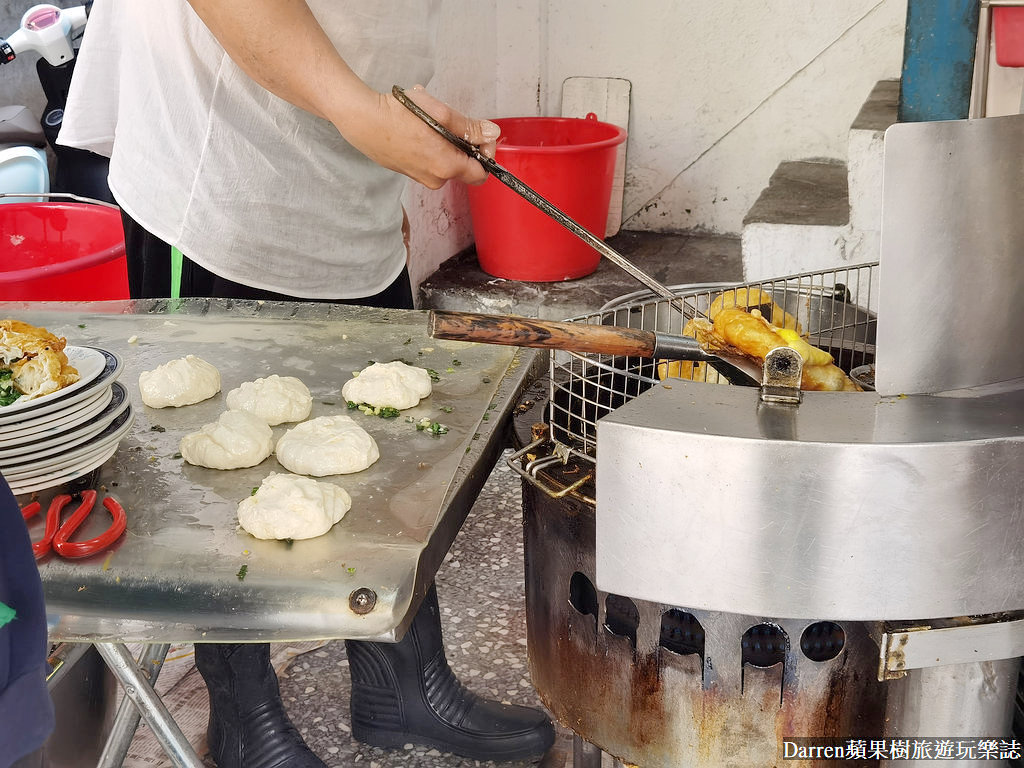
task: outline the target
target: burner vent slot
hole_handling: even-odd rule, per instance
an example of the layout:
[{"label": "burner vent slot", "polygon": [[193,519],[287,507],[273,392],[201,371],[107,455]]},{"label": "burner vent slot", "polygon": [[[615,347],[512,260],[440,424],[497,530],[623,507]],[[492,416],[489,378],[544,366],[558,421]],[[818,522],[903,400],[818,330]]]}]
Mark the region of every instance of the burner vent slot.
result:
[{"label": "burner vent slot", "polygon": [[785,661],[786,652],[789,644],[788,636],[782,628],[767,622],[750,627],[741,638],[742,663],[761,668],[768,668]]},{"label": "burner vent slot", "polygon": [[829,621],[824,621],[809,625],[802,633],[800,644],[801,649],[805,656],[814,662],[823,662],[836,658],[843,650],[845,643],[845,632],[840,625]]},{"label": "burner vent slot", "polygon": [[610,593],[605,600],[606,614],[605,627],[610,633],[620,636],[629,638],[633,649],[636,650],[637,631],[639,624],[639,612],[635,603],[628,598]]},{"label": "burner vent slot", "polygon": [[599,611],[599,601],[595,587],[587,576],[577,571],[573,573],[569,585],[569,602],[576,611],[582,615],[588,615],[593,617],[593,629],[596,634]]},{"label": "burner vent slot", "polygon": [[660,638],[660,646],[674,653],[681,655],[687,655],[696,654],[703,658],[705,645],[705,633],[703,627],[693,614],[677,609],[671,609],[662,614]]}]

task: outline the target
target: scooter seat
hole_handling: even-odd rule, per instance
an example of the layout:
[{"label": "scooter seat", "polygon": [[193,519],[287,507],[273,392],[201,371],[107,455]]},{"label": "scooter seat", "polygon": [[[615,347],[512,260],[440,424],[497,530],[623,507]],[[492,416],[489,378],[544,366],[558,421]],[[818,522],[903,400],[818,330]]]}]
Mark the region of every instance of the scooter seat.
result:
[{"label": "scooter seat", "polygon": [[0,204],[9,203],[43,202],[45,198],[33,195],[49,193],[49,175],[46,155],[44,151],[30,147],[18,146],[0,150],[0,192],[11,196],[0,196]]}]

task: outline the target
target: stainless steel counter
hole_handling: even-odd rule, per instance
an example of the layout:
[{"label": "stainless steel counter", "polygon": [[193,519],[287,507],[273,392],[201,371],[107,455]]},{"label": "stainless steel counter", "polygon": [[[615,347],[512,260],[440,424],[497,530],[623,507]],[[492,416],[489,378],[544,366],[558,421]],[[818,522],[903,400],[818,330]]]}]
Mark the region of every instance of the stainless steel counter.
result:
[{"label": "stainless steel counter", "polygon": [[[426,313],[317,304],[190,299],[125,302],[0,304],[0,317],[16,317],[66,337],[71,345],[96,345],[121,355],[126,365],[120,379],[129,391],[137,419],[114,457],[99,470],[96,484],[121,501],[129,515],[126,535],[108,551],[84,560],[63,560],[52,555],[40,564],[54,639],[100,642],[273,641],[332,638],[393,640],[402,634],[504,444],[504,428],[515,397],[539,359],[534,354],[497,346],[433,340],[426,335]],[[382,458],[363,473],[317,478],[340,485],[353,497],[352,510],[323,537],[292,542],[258,540],[237,528],[236,507],[271,472],[286,472],[272,456],[256,467],[226,472],[188,465],[178,455],[179,438],[216,419],[225,408],[225,393],[243,382],[275,373],[296,376],[310,388],[314,401],[311,417],[350,413],[377,441]],[[432,396],[392,420],[348,410],[340,392],[345,381],[370,362],[399,359],[439,372]],[[151,409],[142,404],[138,389],[139,373],[192,353],[215,365],[222,375],[222,392],[208,401],[181,408]],[[361,615],[351,610],[350,595],[361,588],[376,594],[374,609]],[[447,424],[451,431],[438,437],[416,429],[413,422],[425,417]],[[101,531],[108,521],[96,514],[79,539]],[[293,425],[274,426],[275,440]]]}]

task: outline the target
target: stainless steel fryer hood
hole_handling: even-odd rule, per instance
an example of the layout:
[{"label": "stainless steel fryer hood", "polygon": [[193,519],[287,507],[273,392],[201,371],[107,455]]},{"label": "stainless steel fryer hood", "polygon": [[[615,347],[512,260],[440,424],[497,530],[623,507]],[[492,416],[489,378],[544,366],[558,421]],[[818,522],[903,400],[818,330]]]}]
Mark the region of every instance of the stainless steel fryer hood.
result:
[{"label": "stainless steel fryer hood", "polygon": [[1019,349],[1016,298],[1024,293],[1024,114],[1002,118],[894,125],[886,132],[875,370],[877,393],[806,393],[798,406],[761,403],[757,390],[673,381],[655,387],[597,422],[597,578],[600,589],[672,604],[778,617],[897,621],[1024,610],[1024,358]]},{"label": "stainless steel fryer hood", "polygon": [[982,119],[896,124],[886,131],[883,179],[877,367],[876,388],[884,395],[927,393],[1024,378],[1024,355],[1020,348],[1020,299],[1024,291],[1024,114]]},{"label": "stainless steel fryer hood", "polygon": [[662,603],[746,614],[808,619],[895,620],[993,613],[1024,608],[1024,543],[1019,534],[1024,501],[1024,386],[930,396],[883,398],[874,393],[806,393],[799,407],[762,404],[757,390],[673,380],[648,391],[598,422],[596,584],[602,590]]}]

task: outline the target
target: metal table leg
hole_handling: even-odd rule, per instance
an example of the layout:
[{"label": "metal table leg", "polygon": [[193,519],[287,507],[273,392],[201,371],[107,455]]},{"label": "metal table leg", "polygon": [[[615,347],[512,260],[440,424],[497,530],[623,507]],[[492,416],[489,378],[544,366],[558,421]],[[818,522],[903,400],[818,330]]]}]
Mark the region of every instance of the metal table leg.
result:
[{"label": "metal table leg", "polygon": [[[121,768],[141,718],[139,710],[131,698],[126,696],[122,701],[117,712],[108,738],[96,768]],[[151,685],[155,684],[170,646],[169,644],[151,644],[143,647],[137,666],[143,678]]]},{"label": "metal table leg", "polygon": [[140,672],[133,658],[123,643],[95,643],[96,648],[124,689],[126,695],[133,703],[152,730],[168,757],[177,768],[204,768],[203,764],[190,745],[147,679]]},{"label": "metal table leg", "polygon": [[602,762],[602,751],[596,746],[586,741],[578,735],[574,733],[573,738],[573,768],[601,768]]}]

